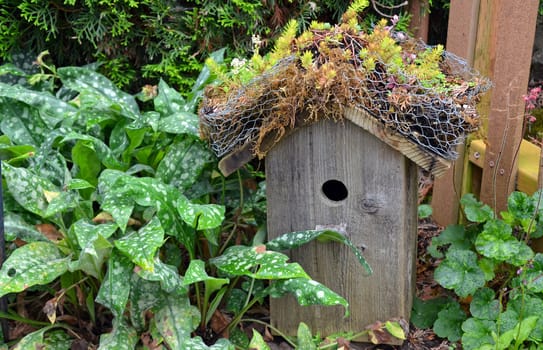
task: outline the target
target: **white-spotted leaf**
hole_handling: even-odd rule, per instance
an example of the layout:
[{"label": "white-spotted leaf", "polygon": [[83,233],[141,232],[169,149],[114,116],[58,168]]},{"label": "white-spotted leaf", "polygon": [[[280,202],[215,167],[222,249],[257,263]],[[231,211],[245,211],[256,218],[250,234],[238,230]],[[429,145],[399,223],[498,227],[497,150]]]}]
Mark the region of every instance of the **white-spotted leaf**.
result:
[{"label": "white-spotted leaf", "polygon": [[65,257],[53,243],[45,242],[33,242],[20,247],[13,251],[4,263],[0,272],[0,297],[9,293],[18,293],[32,286],[46,284],[51,282],[68,270],[69,257]]},{"label": "white-spotted leaf", "polygon": [[158,94],[153,101],[155,109],[158,112],[164,117],[168,116],[175,113],[184,111],[185,101],[181,94],[174,89],[169,86],[164,80],[160,79],[158,86]]},{"label": "white-spotted leaf", "polygon": [[154,281],[149,281],[141,278],[136,274],[132,274],[130,281],[130,292],[128,308],[132,325],[139,331],[143,330],[146,322],[145,317],[145,312],[159,304],[162,296],[160,284]]},{"label": "white-spotted leaf", "polygon": [[10,212],[5,213],[4,220],[4,227],[6,236],[6,240],[14,240],[16,237],[26,242],[43,241],[47,241],[47,238],[40,232],[36,230],[35,226],[29,224],[20,216]]},{"label": "white-spotted leaf", "polygon": [[174,113],[166,117],[160,118],[158,125],[158,131],[174,134],[188,134],[194,136],[199,136],[199,124],[198,117],[195,113],[184,112],[180,112]]},{"label": "white-spotted leaf", "polygon": [[109,308],[117,319],[122,317],[129,298],[130,290],[130,277],[132,273],[133,264],[124,256],[114,251],[109,259],[108,270],[106,275],[99,290],[95,300],[99,303]]},{"label": "white-spotted leaf", "polygon": [[183,284],[183,278],[178,274],[177,269],[173,266],[165,264],[156,257],[154,261],[154,265],[152,270],[137,269],[136,271],[139,277],[146,280],[160,282],[161,289],[166,292],[170,293],[175,291],[179,293],[187,293],[187,288]]},{"label": "white-spotted leaf", "polygon": [[225,213],[225,206],[214,204],[195,204],[189,201],[186,197],[182,196],[177,200],[177,210],[182,219],[190,226],[199,230],[211,229],[220,226],[224,219]]},{"label": "white-spotted leaf", "polygon": [[163,294],[162,306],[154,311],[154,315],[157,328],[164,339],[171,349],[184,349],[183,345],[187,339],[191,338],[191,332],[197,328],[200,320],[200,313],[198,309],[190,304],[189,298],[185,295],[169,294]]},{"label": "white-spotted leaf", "polygon": [[335,231],[329,230],[307,230],[303,231],[297,231],[284,234],[266,243],[266,249],[277,251],[293,249],[297,248],[314,240],[317,240],[322,242],[326,242],[330,241],[344,244],[349,247],[368,275],[372,273],[372,269],[367,262],[359,248],[354,245],[345,235]]},{"label": "white-spotted leaf", "polygon": [[54,326],[46,326],[23,337],[11,350],[43,349],[52,350],[62,350],[70,348],[73,339],[62,330],[51,330]]},{"label": "white-spotted leaf", "polygon": [[302,278],[310,278],[298,263],[287,263],[289,257],[281,253],[272,251],[267,251],[265,245],[255,247],[239,246],[233,246],[227,249],[222,255],[210,260],[218,269],[228,274],[237,276],[244,275],[258,279],[279,279]]},{"label": "white-spotted leaf", "polygon": [[262,336],[259,332],[254,329],[253,329],[251,341],[248,347],[252,350],[271,350],[270,348],[264,340]]},{"label": "white-spotted leaf", "polygon": [[136,100],[133,96],[118,89],[112,82],[102,75],[89,69],[78,67],[65,67],[57,69],[57,73],[61,79],[65,87],[84,93],[85,90],[90,94],[92,90],[94,96],[99,95],[103,96],[103,101],[109,101],[109,109],[117,106],[125,117],[136,119],[139,114],[139,109]]},{"label": "white-spotted leaf", "polygon": [[115,247],[125,254],[130,260],[143,269],[149,271],[153,271],[154,267],[154,257],[158,249],[162,245],[164,237],[164,231],[158,218],[154,217],[151,221],[137,231],[135,231],[115,241]]},{"label": "white-spotted leaf", "polygon": [[170,184],[181,189],[187,189],[191,187],[200,176],[204,168],[213,158],[209,148],[204,145],[201,141],[191,138],[185,138],[171,144],[165,156],[158,166],[156,174],[156,177],[160,179],[165,183]]},{"label": "white-spotted leaf", "polygon": [[52,183],[37,175],[25,168],[13,167],[6,163],[2,163],[2,170],[9,192],[18,203],[27,210],[40,216],[44,216],[48,206],[48,202],[45,196],[45,191],[49,191],[53,192],[59,190]]},{"label": "white-spotted leaf", "polygon": [[113,328],[111,332],[100,335],[100,344],[97,350],[134,350],[139,339],[138,335],[135,329],[127,324],[122,318],[118,319],[116,318],[113,323]]},{"label": "white-spotted leaf", "polygon": [[299,349],[310,350],[316,350],[316,346],[313,340],[313,336],[310,329],[309,328],[305,323],[301,322],[298,327],[297,334],[297,344]]},{"label": "white-spotted leaf", "polygon": [[183,285],[187,286],[195,283],[205,281],[211,285],[213,290],[217,290],[223,285],[228,283],[230,279],[224,278],[217,278],[209,276],[205,270],[205,265],[204,261],[197,259],[191,260],[183,278]]},{"label": "white-spotted leaf", "polygon": [[320,305],[329,306],[340,305],[344,307],[345,311],[345,317],[349,316],[349,303],[342,297],[325,286],[316,281],[306,278],[293,278],[295,279],[279,280],[275,281],[265,290],[272,297],[278,298],[288,293],[294,294],[299,304],[303,306],[312,305]]}]

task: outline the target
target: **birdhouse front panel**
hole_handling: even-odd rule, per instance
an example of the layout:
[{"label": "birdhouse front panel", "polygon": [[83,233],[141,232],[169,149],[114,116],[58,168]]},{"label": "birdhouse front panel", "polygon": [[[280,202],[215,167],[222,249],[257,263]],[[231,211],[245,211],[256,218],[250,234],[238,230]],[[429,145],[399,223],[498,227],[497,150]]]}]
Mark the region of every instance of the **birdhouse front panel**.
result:
[{"label": "birdhouse front panel", "polygon": [[344,228],[346,236],[358,247],[364,249],[363,253],[374,272],[368,276],[349,248],[342,244],[315,242],[289,252],[292,261],[300,263],[312,278],[330,288],[348,300],[351,313],[346,319],[342,307],[300,306],[292,296],[271,300],[271,320],[273,325],[295,336],[299,322],[305,322],[314,331],[324,336],[339,332],[358,332],[374,322],[401,318],[409,321],[414,287],[417,225],[417,167],[413,162],[371,134],[347,120],[341,123],[324,120],[315,124],[301,128],[279,142],[269,153],[266,160],[268,211],[268,236],[272,239],[284,233],[321,227]]}]

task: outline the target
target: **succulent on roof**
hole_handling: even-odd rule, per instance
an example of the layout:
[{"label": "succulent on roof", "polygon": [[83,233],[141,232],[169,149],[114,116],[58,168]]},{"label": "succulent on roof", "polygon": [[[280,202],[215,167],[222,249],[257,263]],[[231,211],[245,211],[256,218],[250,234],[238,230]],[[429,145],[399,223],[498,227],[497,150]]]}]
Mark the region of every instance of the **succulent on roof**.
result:
[{"label": "succulent on roof", "polygon": [[297,22],[291,21],[277,40],[271,54],[261,57],[256,46],[252,58],[229,70],[211,61],[207,62],[219,78],[219,83],[208,88],[199,110],[202,137],[208,139],[213,150],[221,157],[241,149],[249,149],[254,156],[264,157],[268,150],[287,133],[297,127],[325,118],[341,121],[345,116],[346,109],[357,109],[369,115],[387,128],[410,140],[431,157],[452,160],[457,157],[456,148],[464,139],[467,134],[477,129],[479,120],[475,107],[481,93],[490,88],[490,82],[469,67],[465,61],[447,51],[440,45],[432,47],[394,30],[395,20],[389,25],[386,20],[379,21],[370,32],[360,30],[358,19],[361,12],[368,4],[368,0],[358,0],[351,5],[338,25],[314,22],[309,29],[296,36]]}]

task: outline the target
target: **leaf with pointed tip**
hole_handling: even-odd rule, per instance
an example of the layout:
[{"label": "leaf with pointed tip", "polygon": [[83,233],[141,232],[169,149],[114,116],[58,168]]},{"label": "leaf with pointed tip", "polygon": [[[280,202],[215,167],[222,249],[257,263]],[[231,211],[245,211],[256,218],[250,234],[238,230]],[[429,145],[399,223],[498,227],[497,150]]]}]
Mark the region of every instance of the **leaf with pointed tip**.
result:
[{"label": "leaf with pointed tip", "polygon": [[359,249],[342,233],[331,230],[307,230],[303,231],[297,231],[284,234],[266,243],[266,248],[270,250],[275,250],[275,251],[292,249],[297,248],[316,239],[322,242],[332,241],[342,243],[348,246],[356,257],[368,275],[372,274],[372,270]]},{"label": "leaf with pointed tip", "polygon": [[164,231],[158,218],[154,217],[151,221],[137,231],[131,233],[115,241],[115,247],[125,254],[133,262],[144,270],[153,271],[154,265],[154,257],[157,251],[162,245],[164,237]]},{"label": "leaf with pointed tip", "polygon": [[239,246],[233,246],[227,249],[222,255],[210,260],[218,269],[225,273],[236,276],[244,275],[258,279],[272,279],[307,278],[309,277],[302,267],[297,263],[287,263],[289,257],[281,253],[266,250],[264,245],[255,247]]},{"label": "leaf with pointed tip", "polygon": [[224,219],[225,211],[225,206],[214,204],[195,204],[191,202],[185,197],[179,197],[177,204],[177,211],[184,221],[190,226],[198,230],[202,230],[215,228],[221,225]]},{"label": "leaf with pointed tip", "polygon": [[158,86],[158,95],[153,99],[155,110],[165,117],[175,113],[184,111],[185,101],[181,94],[174,89],[168,86],[168,85],[164,80],[160,79]]},{"label": "leaf with pointed tip", "polygon": [[33,242],[15,249],[5,262],[0,270],[0,297],[9,293],[18,293],[32,286],[50,283],[68,270],[69,257],[65,257],[53,243],[45,242]]},{"label": "leaf with pointed tip", "polygon": [[[252,350],[271,350],[270,348],[264,340],[261,334],[255,329],[253,329],[251,341],[248,347]],[[310,348],[301,347],[299,348],[307,349],[309,350]]]},{"label": "leaf with pointed tip", "polygon": [[117,318],[121,318],[128,302],[130,291],[130,277],[132,273],[133,265],[126,257],[114,251],[113,252],[109,259],[107,274],[102,283],[95,300],[99,303],[109,308],[115,316]]},{"label": "leaf with pointed tip", "polygon": [[54,325],[52,326],[47,326],[28,334],[21,339],[12,349],[13,350],[41,349],[54,350],[62,350],[70,348],[73,339],[62,330],[51,330]]},{"label": "leaf with pointed tip", "polygon": [[300,323],[297,332],[297,342],[298,348],[306,350],[316,350],[317,348],[314,342],[313,341],[313,337],[309,328],[305,323],[301,322]]},{"label": "leaf with pointed tip", "polygon": [[197,114],[181,111],[183,112],[177,112],[167,116],[160,119],[158,123],[158,131],[174,134],[186,134],[197,137],[199,136],[199,123]]},{"label": "leaf with pointed tip", "polygon": [[64,143],[74,140],[80,140],[85,142],[85,145],[95,151],[98,158],[102,163],[106,167],[110,169],[116,169],[123,170],[128,167],[118,160],[115,155],[112,151],[101,139],[85,134],[74,132],[68,132],[64,137],[61,142]]},{"label": "leaf with pointed tip", "polygon": [[329,306],[342,305],[346,311],[344,317],[349,316],[349,303],[342,297],[325,286],[316,281],[306,278],[292,278],[294,279],[280,280],[275,281],[264,291],[272,297],[277,298],[289,293],[293,294],[296,298],[299,304],[303,306],[312,305],[322,305]]}]

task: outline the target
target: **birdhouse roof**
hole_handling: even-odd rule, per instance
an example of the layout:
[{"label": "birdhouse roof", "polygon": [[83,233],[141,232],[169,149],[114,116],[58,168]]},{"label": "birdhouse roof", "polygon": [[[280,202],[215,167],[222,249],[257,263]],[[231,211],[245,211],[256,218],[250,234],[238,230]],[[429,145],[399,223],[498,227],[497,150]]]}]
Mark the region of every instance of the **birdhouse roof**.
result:
[{"label": "birdhouse roof", "polygon": [[332,27],[315,26],[296,38],[287,25],[283,40],[279,39],[267,65],[265,59],[257,55],[248,63],[238,64],[237,71],[223,76],[220,84],[208,87],[199,110],[201,136],[209,141],[211,147],[222,160],[219,166],[226,176],[255,157],[263,158],[270,149],[286,135],[298,128],[327,118],[340,122],[348,120],[379,138],[423,168],[438,176],[444,172],[457,157],[456,149],[464,140],[467,135],[477,129],[479,121],[475,106],[481,94],[490,88],[490,81],[471,69],[464,60],[444,50],[441,46],[431,47],[402,33],[395,32],[393,27],[381,21],[370,34],[359,31],[358,27],[344,18],[343,23]]}]

